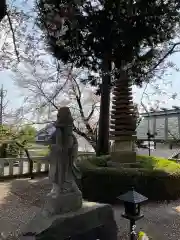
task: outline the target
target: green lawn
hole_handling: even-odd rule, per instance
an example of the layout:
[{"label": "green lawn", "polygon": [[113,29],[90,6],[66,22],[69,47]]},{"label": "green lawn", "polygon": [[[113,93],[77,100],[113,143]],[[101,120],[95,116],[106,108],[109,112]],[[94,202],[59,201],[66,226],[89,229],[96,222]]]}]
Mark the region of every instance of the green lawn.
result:
[{"label": "green lawn", "polygon": [[149,156],[137,156],[137,160],[143,168],[155,170],[162,170],[169,173],[180,173],[180,164],[177,163],[171,160],[166,159],[164,158]]}]

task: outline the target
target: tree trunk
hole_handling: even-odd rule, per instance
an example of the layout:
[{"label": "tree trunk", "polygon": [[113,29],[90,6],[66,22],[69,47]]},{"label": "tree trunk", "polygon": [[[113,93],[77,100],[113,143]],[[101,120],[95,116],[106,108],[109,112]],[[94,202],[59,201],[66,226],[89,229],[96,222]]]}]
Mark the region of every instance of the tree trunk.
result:
[{"label": "tree trunk", "polygon": [[110,146],[109,145],[109,126],[110,106],[110,100],[111,80],[111,74],[110,76],[111,70],[111,62],[109,59],[108,55],[105,55],[104,60],[103,58],[102,69],[103,74],[102,77],[102,83],[100,91],[101,91],[100,111],[99,123],[98,132],[97,146],[96,155],[99,156],[104,155],[108,155]]},{"label": "tree trunk", "polygon": [[6,14],[6,1],[5,0],[1,0],[0,5],[0,21],[3,19]]}]

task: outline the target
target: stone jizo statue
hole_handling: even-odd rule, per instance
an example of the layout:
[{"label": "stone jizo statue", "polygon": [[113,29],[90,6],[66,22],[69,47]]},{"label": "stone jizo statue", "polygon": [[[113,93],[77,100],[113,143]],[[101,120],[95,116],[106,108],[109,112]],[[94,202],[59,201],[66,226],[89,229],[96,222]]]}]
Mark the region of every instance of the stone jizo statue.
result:
[{"label": "stone jizo statue", "polygon": [[[64,207],[68,209],[67,205],[69,200],[71,203],[73,205],[68,207],[71,208],[75,205],[80,207],[82,203],[82,197],[81,192],[78,187],[76,183],[75,178],[79,177],[78,171],[74,163],[77,157],[78,149],[78,143],[76,138],[73,132],[73,119],[70,111],[68,107],[63,107],[59,109],[57,116],[57,120],[55,124],[56,130],[52,135],[50,139],[50,153],[48,157],[50,163],[49,178],[52,183],[52,191],[48,194],[48,198],[52,200],[53,199],[59,201],[59,208],[58,212],[63,212]],[[55,208],[57,209],[58,205],[58,201]],[[56,210],[52,211],[56,213]],[[69,198],[71,198],[71,202]]]}]

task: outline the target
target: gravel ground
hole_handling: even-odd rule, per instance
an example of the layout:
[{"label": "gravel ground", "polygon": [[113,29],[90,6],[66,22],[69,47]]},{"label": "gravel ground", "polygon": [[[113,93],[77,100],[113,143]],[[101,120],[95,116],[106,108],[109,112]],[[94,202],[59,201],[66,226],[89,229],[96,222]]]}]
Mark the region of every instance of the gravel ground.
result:
[{"label": "gravel ground", "polygon": [[[47,178],[41,179],[30,180],[26,179],[16,180],[0,183],[0,232],[5,238],[13,232],[13,234],[17,235],[22,227],[28,222],[32,219],[35,213],[42,205],[44,201],[45,196],[50,189],[50,185]],[[144,218],[137,222],[137,231],[142,230],[146,232],[150,239],[157,240],[170,240],[168,239],[179,240],[180,238],[180,201],[171,202],[170,204],[162,203],[149,203],[141,208],[144,214]],[[119,239],[123,240],[128,239],[129,229],[129,221],[122,218],[121,215],[123,212],[123,206],[113,206],[114,214],[118,228],[118,233]]]},{"label": "gravel ground", "polygon": [[[136,222],[136,232],[140,231],[144,231],[148,235],[150,239],[157,240],[164,240],[168,239],[179,240],[180,238],[180,216],[177,209],[176,208],[180,205],[180,201],[176,201],[169,204],[153,204],[149,203],[146,205],[142,207],[142,211],[144,214],[144,218]],[[119,239],[120,239],[124,240],[129,238],[127,238],[129,231],[129,224],[128,220],[124,219],[120,216],[123,211],[123,207],[121,206],[114,206],[114,211],[116,222],[118,226],[119,232]]]}]

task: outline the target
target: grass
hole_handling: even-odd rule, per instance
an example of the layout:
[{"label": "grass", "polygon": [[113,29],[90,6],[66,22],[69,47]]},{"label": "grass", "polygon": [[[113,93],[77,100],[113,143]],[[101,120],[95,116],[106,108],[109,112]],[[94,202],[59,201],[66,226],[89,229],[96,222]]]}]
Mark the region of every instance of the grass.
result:
[{"label": "grass", "polygon": [[173,161],[163,158],[159,157],[147,156],[137,156],[137,160],[143,168],[151,170],[162,170],[169,173],[180,173],[180,164],[177,163]]}]

